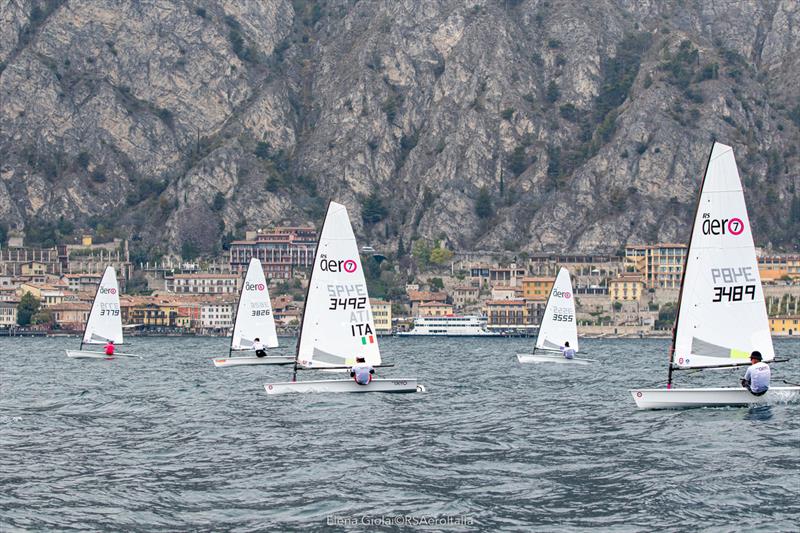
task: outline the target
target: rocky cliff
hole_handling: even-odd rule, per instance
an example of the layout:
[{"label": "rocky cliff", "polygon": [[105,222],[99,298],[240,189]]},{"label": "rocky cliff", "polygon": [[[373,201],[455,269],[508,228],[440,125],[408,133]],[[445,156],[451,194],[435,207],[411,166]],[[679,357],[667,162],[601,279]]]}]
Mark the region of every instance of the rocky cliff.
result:
[{"label": "rocky cliff", "polygon": [[800,246],[800,4],[793,0],[732,1],[562,0],[299,1],[265,0],[196,1],[0,0],[0,222],[41,240],[91,227],[96,233],[129,235],[138,253],[213,253],[246,227],[319,222],[328,198],[346,202],[364,242],[391,247],[419,238],[444,238],[460,249],[525,250],[615,250],[625,242],[686,241],[700,178],[712,138],[733,146],[743,179],[758,245],[795,250]]}]

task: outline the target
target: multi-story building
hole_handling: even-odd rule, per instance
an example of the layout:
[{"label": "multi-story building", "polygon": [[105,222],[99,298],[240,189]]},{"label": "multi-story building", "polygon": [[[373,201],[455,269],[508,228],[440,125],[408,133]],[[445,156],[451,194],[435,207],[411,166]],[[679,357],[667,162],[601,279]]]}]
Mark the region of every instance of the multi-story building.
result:
[{"label": "multi-story building", "polygon": [[9,328],[15,326],[17,322],[17,306],[18,302],[8,301],[2,301],[0,304],[0,328]]},{"label": "multi-story building", "polygon": [[546,301],[548,298],[555,280],[555,277],[524,277],[522,280],[523,299],[531,301]]},{"label": "multi-story building", "polygon": [[148,327],[175,327],[175,322],[178,315],[178,304],[174,302],[153,297],[135,299],[128,311],[128,319],[131,323]]},{"label": "multi-story building", "polygon": [[236,274],[191,273],[177,274],[165,278],[165,287],[168,292],[180,294],[237,294],[242,280],[240,275]]},{"label": "multi-story building", "polygon": [[480,288],[471,284],[459,285],[454,287],[451,292],[454,304],[456,308],[462,308],[469,304],[477,302],[480,296]]},{"label": "multi-story building", "polygon": [[642,274],[647,288],[680,288],[687,247],[686,245],[680,244],[660,243],[653,245],[626,245],[625,258],[626,269],[635,271]]},{"label": "multi-story building", "polygon": [[70,296],[74,296],[74,294],[69,294],[65,286],[47,284],[29,283],[26,282],[19,285],[17,292],[18,297],[22,297],[25,293],[29,293],[40,301],[41,306],[47,308],[62,303]]},{"label": "multi-story building", "polygon": [[79,301],[69,301],[53,305],[49,307],[54,323],[62,329],[72,331],[80,331],[84,330],[91,310],[91,304]]},{"label": "multi-story building", "polygon": [[608,293],[611,301],[639,301],[642,297],[645,291],[645,285],[644,278],[641,274],[627,273],[609,280]]},{"label": "multi-story building", "polygon": [[416,313],[414,316],[430,317],[431,316],[446,316],[453,315],[453,305],[442,302],[425,302],[419,304],[416,308]]},{"label": "multi-story building", "polygon": [[213,332],[227,332],[233,325],[236,301],[230,299],[216,299],[203,302],[200,309],[200,324],[203,331],[208,333]]},{"label": "multi-story building", "polygon": [[84,292],[95,292],[102,278],[102,274],[96,273],[82,273],[78,274],[63,274],[62,279],[67,285],[70,290]]},{"label": "multi-story building", "polygon": [[387,334],[391,334],[392,330],[392,316],[391,303],[383,300],[370,299],[370,303],[374,322],[376,330],[376,333]]},{"label": "multi-story building", "polygon": [[519,299],[514,300],[491,300],[486,303],[487,327],[492,328],[507,328],[522,327],[530,325],[528,310],[525,300]]},{"label": "multi-story building", "polygon": [[790,335],[788,336],[800,335],[800,315],[789,315],[787,316],[770,317],[769,320],[771,333],[778,335]]},{"label": "multi-story building", "polygon": [[490,268],[489,273],[489,284],[492,286],[498,285],[517,286],[520,280],[525,276],[526,272],[525,267],[519,267],[513,263],[508,267]]},{"label": "multi-story building", "polygon": [[518,299],[523,297],[523,291],[521,287],[501,285],[495,285],[491,290],[491,300],[499,300]]},{"label": "multi-story building", "polygon": [[760,276],[762,281],[771,281],[778,280],[783,278],[800,279],[800,255],[763,255],[758,257],[758,264]]},{"label": "multi-story building", "polygon": [[229,255],[231,270],[235,272],[245,272],[251,258],[256,257],[261,261],[265,275],[269,279],[290,279],[295,268],[310,268],[313,263],[317,237],[314,227],[279,227],[270,231],[264,232],[248,232],[246,240],[236,241],[231,242]]},{"label": "multi-story building", "polygon": [[408,296],[411,303],[411,312],[412,316],[420,316],[419,306],[425,303],[444,303],[447,299],[447,294],[444,292],[416,291],[412,290],[408,292]]}]

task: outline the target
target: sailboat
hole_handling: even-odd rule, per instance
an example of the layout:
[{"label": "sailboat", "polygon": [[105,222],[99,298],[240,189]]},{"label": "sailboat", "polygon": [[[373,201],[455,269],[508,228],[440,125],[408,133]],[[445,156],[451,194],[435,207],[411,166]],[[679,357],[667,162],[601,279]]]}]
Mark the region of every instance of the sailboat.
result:
[{"label": "sailboat", "polygon": [[115,352],[113,356],[107,356],[104,351],[84,350],[84,345],[104,345],[109,341],[113,341],[115,346],[123,344],[119,291],[115,270],[112,266],[108,266],[105,270],[95,296],[85,329],[79,350],[66,350],[67,355],[72,358],[112,359],[116,357],[139,357],[135,355]]},{"label": "sailboat", "polygon": [[265,384],[266,393],[271,394],[322,392],[351,392],[355,393],[376,392],[411,393],[425,390],[414,378],[373,379],[368,385],[359,385],[352,379],[297,381],[297,370],[348,370],[355,362],[356,357],[364,357],[367,363],[375,367],[391,365],[381,365],[381,357],[365,278],[355,238],[346,207],[330,201],[320,235],[316,251],[304,309],[291,382],[271,383]]},{"label": "sailboat", "polygon": [[[578,352],[579,346],[577,334],[575,304],[569,271],[565,268],[561,267],[555,280],[546,304],[533,354],[517,354],[518,362],[523,363],[542,363],[573,364],[588,365],[596,360],[579,358],[567,359],[561,354],[560,348],[568,341],[571,348]],[[537,353],[537,350],[545,353]]]},{"label": "sailboat", "polygon": [[800,387],[771,387],[766,394],[757,397],[744,387],[724,388],[672,388],[673,372],[677,370],[721,368],[748,365],[751,351],[759,350],[765,362],[773,361],[775,357],[751,229],[740,179],[731,147],[714,142],[701,187],[683,273],[671,348],[666,389],[635,389],[630,391],[639,409],[653,409],[716,406],[739,406],[789,401],[800,396]]},{"label": "sailboat", "polygon": [[232,335],[228,358],[218,358],[213,360],[215,367],[225,367],[247,365],[272,365],[291,364],[295,361],[293,356],[269,356],[261,357],[253,356],[230,357],[233,351],[253,350],[254,339],[258,338],[268,348],[275,348],[279,346],[268,287],[260,260],[256,258],[251,258],[240,295]]}]

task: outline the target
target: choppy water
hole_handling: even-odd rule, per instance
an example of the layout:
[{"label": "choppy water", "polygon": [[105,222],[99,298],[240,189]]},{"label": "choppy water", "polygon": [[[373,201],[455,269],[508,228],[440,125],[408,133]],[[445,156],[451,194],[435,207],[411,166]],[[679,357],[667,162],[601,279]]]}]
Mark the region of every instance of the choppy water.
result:
[{"label": "choppy water", "polygon": [[[583,530],[593,528],[621,531],[688,530],[729,530],[796,531],[800,513],[800,404],[767,407],[638,412],[627,388],[664,383],[667,340],[586,340],[582,346],[601,362],[591,367],[517,364],[513,354],[530,349],[531,339],[381,339],[384,358],[399,365],[383,375],[418,377],[429,392],[409,395],[311,395],[266,397],[263,383],[288,378],[287,368],[252,367],[215,369],[209,359],[227,352],[226,339],[176,338],[135,339],[135,352],[147,355],[147,360],[69,360],[62,350],[76,346],[77,339],[0,339],[0,530],[186,531],[330,530],[329,522],[357,520],[357,529],[403,529],[410,521],[435,517],[442,522],[433,530]],[[736,370],[679,376],[680,384],[736,384]],[[774,377],[800,381],[800,358],[774,368]],[[800,342],[776,341],[778,353],[800,355]],[[294,342],[285,338],[285,352],[291,352]]]}]

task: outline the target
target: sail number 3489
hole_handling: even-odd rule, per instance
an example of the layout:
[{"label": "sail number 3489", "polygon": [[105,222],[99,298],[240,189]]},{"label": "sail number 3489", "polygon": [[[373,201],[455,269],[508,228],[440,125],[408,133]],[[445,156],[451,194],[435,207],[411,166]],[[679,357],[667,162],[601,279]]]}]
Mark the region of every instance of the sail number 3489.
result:
[{"label": "sail number 3489", "polygon": [[755,300],[755,285],[740,285],[736,286],[714,286],[714,298],[711,302],[734,302],[741,301],[749,296],[751,300]]}]

